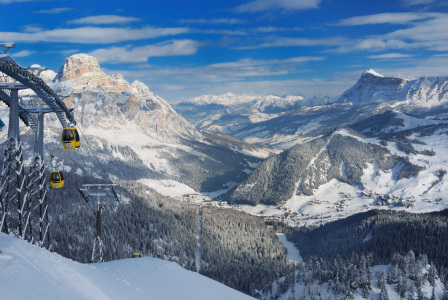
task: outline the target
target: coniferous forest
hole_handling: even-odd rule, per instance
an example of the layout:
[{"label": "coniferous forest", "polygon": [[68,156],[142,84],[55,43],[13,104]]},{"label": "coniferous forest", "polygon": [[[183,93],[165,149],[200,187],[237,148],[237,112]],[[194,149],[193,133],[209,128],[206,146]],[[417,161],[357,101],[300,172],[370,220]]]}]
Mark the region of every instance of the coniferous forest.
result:
[{"label": "coniferous forest", "polygon": [[[448,226],[446,210],[438,213],[421,214],[387,211],[369,211],[318,227],[294,229],[280,225],[268,226],[261,219],[239,211],[178,201],[161,195],[147,187],[135,182],[121,181],[117,188],[122,204],[116,208],[111,207],[103,209],[102,224],[102,238],[105,245],[105,260],[128,258],[135,252],[173,261],[187,269],[192,270],[260,299],[351,299],[360,294],[365,300],[377,297],[388,299],[391,289],[404,299],[431,299],[431,293],[441,296],[433,299],[444,299],[447,274],[446,239]],[[77,261],[85,263],[90,261],[95,231],[96,207],[86,204],[79,194],[66,195],[64,199],[50,195],[50,205],[52,220],[51,234],[52,250]],[[274,233],[278,230],[283,231],[299,250],[304,260],[303,264],[289,262],[285,249]],[[80,178],[74,174],[67,185],[76,185]],[[100,183],[95,178],[89,182]]]},{"label": "coniferous forest", "polygon": [[[123,202],[117,209],[105,208],[102,215],[102,238],[104,245],[104,257],[106,261],[131,257],[136,252],[173,261],[187,269],[193,270],[248,294],[253,294],[256,289],[260,290],[273,282],[276,277],[286,275],[292,266],[288,262],[286,251],[277,238],[273,229],[265,225],[263,221],[254,216],[234,210],[206,206],[201,209],[198,205],[178,201],[161,195],[139,183],[122,181],[117,188]],[[86,204],[80,195],[67,195],[62,202],[60,197],[50,197],[52,222],[51,231],[52,249],[64,256],[83,263],[90,262],[95,233],[96,208]],[[75,185],[79,179],[75,174],[68,185]],[[201,231],[200,251],[198,251],[198,239],[199,229]],[[202,223],[199,227],[199,214],[201,213]],[[91,182],[99,182],[92,178]]]}]

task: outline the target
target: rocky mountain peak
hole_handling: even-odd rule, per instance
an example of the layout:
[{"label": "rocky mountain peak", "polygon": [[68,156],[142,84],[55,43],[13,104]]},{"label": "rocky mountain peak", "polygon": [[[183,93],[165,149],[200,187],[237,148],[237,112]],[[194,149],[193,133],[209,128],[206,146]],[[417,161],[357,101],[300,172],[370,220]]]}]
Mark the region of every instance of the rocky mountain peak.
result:
[{"label": "rocky mountain peak", "polygon": [[142,97],[154,97],[154,94],[150,91],[148,86],[147,86],[143,83],[137,80],[135,80],[131,85],[131,90],[133,93],[138,95]]},{"label": "rocky mountain peak", "polygon": [[379,101],[400,101],[405,88],[409,80],[393,77],[385,77],[371,69],[364,72],[363,73],[357,83],[340,97],[339,102],[350,102],[354,104],[358,104]]},{"label": "rocky mountain peak", "polygon": [[64,81],[75,79],[84,75],[84,74],[93,72],[96,73],[103,73],[96,58],[85,54],[75,54],[66,59],[64,65],[60,70],[58,75],[58,79]]},{"label": "rocky mountain peak", "polygon": [[131,84],[120,74],[109,76],[101,70],[97,58],[84,54],[78,54],[67,58],[57,77],[52,84],[53,88],[58,94],[66,95],[65,102],[68,106],[74,108],[75,118],[81,121],[82,126],[102,127],[111,128],[127,126],[131,128],[138,128],[147,135],[164,139],[181,137],[196,140],[202,139],[201,135],[194,126],[174,111],[170,105],[162,98],[153,94],[143,82],[135,81]]},{"label": "rocky mountain peak", "polygon": [[369,76],[380,77],[384,77],[384,76],[378,73],[374,70],[372,69],[368,69],[370,70],[366,70],[362,75],[363,76]]}]

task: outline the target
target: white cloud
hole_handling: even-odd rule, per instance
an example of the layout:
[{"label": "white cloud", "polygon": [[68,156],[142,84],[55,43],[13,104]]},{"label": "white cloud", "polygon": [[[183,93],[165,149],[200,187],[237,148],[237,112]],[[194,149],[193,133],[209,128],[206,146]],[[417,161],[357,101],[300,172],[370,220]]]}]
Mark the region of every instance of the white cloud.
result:
[{"label": "white cloud", "polygon": [[373,36],[362,39],[348,40],[340,44],[337,48],[331,49],[324,51],[330,53],[349,53],[357,51],[385,51],[391,49],[411,49],[420,48],[423,46],[416,43],[408,42],[398,39],[388,38],[380,36]]},{"label": "white cloud", "polygon": [[149,39],[158,37],[183,34],[190,30],[187,28],[158,28],[147,26],[138,29],[128,28],[112,28],[90,27],[84,27],[68,29],[58,29],[35,32],[0,32],[0,40],[11,40],[17,42],[29,43],[42,42],[67,43],[94,44],[105,44]]},{"label": "white cloud", "polygon": [[35,0],[0,0],[0,4],[9,4],[13,3],[26,2],[31,2]]},{"label": "white cloud", "polygon": [[340,37],[334,37],[318,39],[303,38],[289,37],[282,37],[278,38],[278,37],[265,39],[265,42],[256,45],[239,47],[236,49],[254,49],[276,47],[291,47],[312,46],[338,46],[347,42],[348,39]]},{"label": "white cloud", "polygon": [[448,14],[441,14],[436,18],[416,23],[411,27],[404,29],[397,30],[385,35],[386,38],[409,40],[416,44],[429,49],[439,51],[448,51]]},{"label": "white cloud", "polygon": [[414,79],[419,77],[428,76],[447,76],[447,71],[446,67],[448,64],[448,56],[438,56],[436,55],[423,60],[414,61],[413,64],[406,67],[386,69],[381,69],[381,74],[388,76],[395,76],[400,73],[402,77],[410,79]]},{"label": "white cloud", "polygon": [[134,17],[126,17],[114,15],[99,15],[97,16],[91,16],[73,20],[66,22],[69,24],[87,25],[116,24],[120,24],[136,22],[140,22],[142,20],[141,19]]},{"label": "white cloud", "polygon": [[341,53],[345,53],[362,50],[363,51],[379,51],[395,49],[420,49],[436,51],[448,51],[448,31],[445,29],[448,28],[448,13],[387,13],[385,14],[379,14],[349,18],[340,21],[338,25],[350,26],[367,25],[386,24],[403,25],[406,27],[381,35],[373,35],[358,39],[351,39],[340,45],[333,51]]},{"label": "white cloud", "polygon": [[369,58],[378,59],[393,59],[408,58],[413,57],[413,55],[398,53],[386,53],[388,54],[374,55],[369,56]]},{"label": "white cloud", "polygon": [[286,28],[270,26],[265,26],[261,27],[254,28],[253,31],[263,33],[281,32],[290,31],[303,31],[303,28],[296,27],[292,28]]},{"label": "white cloud", "polygon": [[97,58],[100,63],[139,63],[146,62],[151,57],[153,57],[187,55],[192,55],[196,53],[199,47],[199,43],[196,41],[186,39],[184,40],[173,40],[161,43],[139,47],[133,47],[129,46],[123,47],[113,47],[106,49],[100,49],[93,51],[89,54]]},{"label": "white cloud", "polygon": [[214,29],[204,30],[198,29],[200,30],[192,30],[192,32],[195,32],[205,34],[227,35],[237,35],[241,36],[249,34],[244,30],[232,30]]},{"label": "white cloud", "polygon": [[240,81],[249,83],[257,78],[275,78],[278,76],[308,72],[306,68],[306,63],[313,62],[322,61],[326,59],[325,57],[296,57],[280,60],[276,59],[264,60],[257,60],[246,58],[235,61],[192,67],[167,67],[159,68],[155,66],[142,66],[138,69],[122,71],[115,71],[123,74],[127,78],[137,79],[145,78],[154,85],[189,86],[211,86],[218,87],[221,83],[224,87],[230,82]]},{"label": "white cloud", "polygon": [[11,53],[9,54],[13,57],[24,57],[29,56],[35,53],[35,51],[23,50],[21,51],[20,51],[16,53]]},{"label": "white cloud", "polygon": [[435,0],[402,0],[402,3],[406,6],[418,5],[422,5],[431,4],[435,2]]},{"label": "white cloud", "polygon": [[317,8],[321,1],[322,0],[255,0],[248,3],[241,5],[236,8],[236,12],[242,13],[245,12],[260,12],[272,10],[276,9],[287,10],[299,10],[312,9]]},{"label": "white cloud", "polygon": [[414,21],[418,21],[436,17],[441,15],[437,13],[382,13],[380,14],[369,15],[363,16],[358,16],[344,19],[338,22],[337,25],[346,26],[372,25],[381,24],[408,24]]},{"label": "white cloud", "polygon": [[61,8],[56,8],[41,10],[36,11],[33,13],[42,14],[59,14],[68,11],[72,10],[72,8],[67,7],[63,7]]},{"label": "white cloud", "polygon": [[213,19],[184,19],[179,21],[179,23],[188,24],[225,24],[230,25],[239,24],[243,24],[247,23],[247,21],[242,19],[232,18],[215,18]]}]

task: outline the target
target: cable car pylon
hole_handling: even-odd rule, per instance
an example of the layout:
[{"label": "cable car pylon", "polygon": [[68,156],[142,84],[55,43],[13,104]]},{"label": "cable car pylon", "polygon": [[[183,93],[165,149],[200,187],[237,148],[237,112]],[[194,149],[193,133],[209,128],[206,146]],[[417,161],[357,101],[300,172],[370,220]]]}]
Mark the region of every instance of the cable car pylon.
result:
[{"label": "cable car pylon", "polygon": [[[65,104],[56,94],[41,78],[29,71],[37,68],[21,68],[8,54],[8,50],[15,47],[15,43],[0,43],[0,47],[4,48],[3,52],[0,51],[0,99],[10,107],[8,138],[5,149],[0,182],[0,231],[32,242],[36,242],[42,246],[46,237],[49,242],[48,227],[48,213],[46,201],[46,190],[44,177],[45,169],[43,162],[43,139],[44,113],[55,112],[63,128],[73,129],[76,124],[72,111],[67,108]],[[25,172],[19,129],[19,119],[32,128],[36,130],[35,151],[28,179]],[[20,89],[30,89],[49,107],[35,109],[23,107],[19,102],[19,93]],[[37,113],[38,121],[33,117],[31,113]],[[45,68],[38,68],[38,73]]]},{"label": "cable car pylon", "polygon": [[116,209],[120,203],[119,199],[114,189],[117,184],[84,184],[79,190],[82,196],[88,205],[96,205],[97,209],[96,216],[96,235],[93,243],[93,247],[91,259],[91,263],[98,263],[104,261],[104,245],[102,241],[101,219],[102,211],[104,207],[112,207]]},{"label": "cable car pylon", "polygon": [[48,231],[50,223],[48,213],[47,191],[46,184],[46,168],[43,157],[44,114],[52,111],[41,108],[38,108],[35,110],[29,110],[30,112],[34,112],[38,114],[37,123],[37,127],[35,135],[34,150],[34,156],[31,163],[30,168],[28,184],[30,193],[29,200],[31,204],[31,213],[35,216],[32,220],[31,225],[32,233],[34,241],[40,246],[50,245],[50,236]]}]

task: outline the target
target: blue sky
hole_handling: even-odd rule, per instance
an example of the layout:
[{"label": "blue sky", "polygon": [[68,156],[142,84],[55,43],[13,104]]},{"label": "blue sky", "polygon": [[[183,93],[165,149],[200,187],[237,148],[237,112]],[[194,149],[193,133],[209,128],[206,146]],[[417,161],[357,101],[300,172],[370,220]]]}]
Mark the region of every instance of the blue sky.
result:
[{"label": "blue sky", "polygon": [[432,0],[239,0],[214,1],[196,0],[128,1],[102,0],[55,1],[51,0],[0,0],[0,42],[15,42],[17,47],[9,52],[23,67],[36,63],[56,71],[62,66],[65,58],[76,53],[87,53],[99,59],[101,67],[109,74],[123,74],[128,81],[139,80],[147,84],[153,92],[168,100],[208,94],[237,93],[254,93],[284,95],[338,95],[354,84],[364,70],[371,68],[387,76],[399,75],[410,79],[427,75],[448,75],[448,0]]}]

